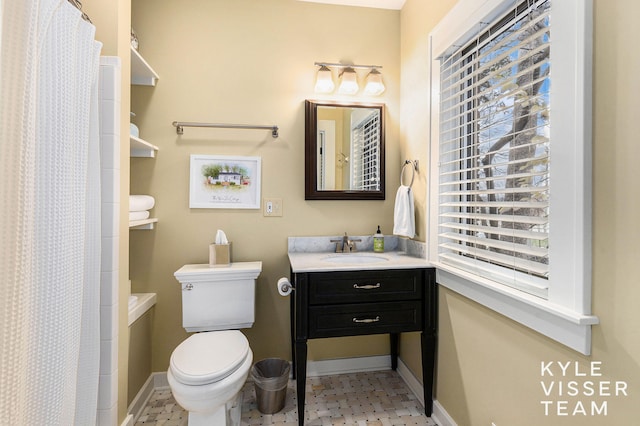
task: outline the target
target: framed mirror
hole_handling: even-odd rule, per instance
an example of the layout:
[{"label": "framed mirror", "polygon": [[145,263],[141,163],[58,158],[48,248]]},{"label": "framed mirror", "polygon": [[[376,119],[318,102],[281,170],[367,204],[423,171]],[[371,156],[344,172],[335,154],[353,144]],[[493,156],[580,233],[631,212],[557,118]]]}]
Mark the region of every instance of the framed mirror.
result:
[{"label": "framed mirror", "polygon": [[305,200],[385,200],[385,148],[384,103],[364,103],[306,100],[305,105]]}]

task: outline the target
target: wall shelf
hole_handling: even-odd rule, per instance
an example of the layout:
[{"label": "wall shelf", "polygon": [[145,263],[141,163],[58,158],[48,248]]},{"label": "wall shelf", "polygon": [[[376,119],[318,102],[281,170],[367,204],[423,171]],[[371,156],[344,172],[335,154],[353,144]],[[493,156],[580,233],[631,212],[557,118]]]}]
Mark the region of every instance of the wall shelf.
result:
[{"label": "wall shelf", "polygon": [[[132,47],[130,48],[131,56],[131,85],[155,86],[159,76],[141,55],[137,50]],[[158,147],[136,136],[130,135],[130,157],[151,158],[155,158]],[[129,221],[129,230],[150,230],[154,229],[154,224],[158,222],[158,218],[150,218],[142,220]]]},{"label": "wall shelf", "polygon": [[130,230],[149,230],[154,229],[154,224],[158,222],[158,218],[149,218],[143,220],[129,221],[129,226]]},{"label": "wall shelf", "polygon": [[136,304],[129,306],[128,319],[128,325],[130,326],[139,318],[143,315],[149,310],[156,304],[157,297],[155,293],[136,293],[130,295],[136,297]]},{"label": "wall shelf", "polygon": [[137,157],[154,158],[158,149],[158,147],[144,140],[134,136],[130,134],[130,157]]},{"label": "wall shelf", "polygon": [[138,51],[131,47],[131,84],[136,85],[155,86],[156,82],[159,78],[158,74],[153,69],[139,53]]}]

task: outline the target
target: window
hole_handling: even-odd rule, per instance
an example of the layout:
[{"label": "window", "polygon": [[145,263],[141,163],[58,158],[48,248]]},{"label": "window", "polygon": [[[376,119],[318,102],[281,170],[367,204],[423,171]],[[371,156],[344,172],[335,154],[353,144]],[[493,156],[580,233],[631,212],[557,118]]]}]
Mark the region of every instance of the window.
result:
[{"label": "window", "polygon": [[325,164],[326,162],[324,157],[326,149],[326,130],[319,130],[317,135],[318,145],[318,166],[318,189],[322,190],[326,190],[326,177]]},{"label": "window", "polygon": [[549,101],[550,79],[549,49],[550,41],[549,12],[550,0],[523,3],[460,49],[440,61],[440,133],[439,137],[440,177],[439,251],[441,261],[491,277],[498,281],[546,298],[548,270],[549,162]]},{"label": "window", "polygon": [[598,320],[590,314],[590,90],[591,5],[589,0],[461,0],[431,34],[432,76],[432,113],[430,211],[430,258],[438,267],[438,279],[440,283],[584,353],[590,352],[590,326]]},{"label": "window", "polygon": [[379,111],[375,111],[367,115],[364,119],[358,120],[358,115],[359,111],[354,111],[352,119],[357,121],[352,131],[353,143],[351,149],[351,158],[355,160],[353,163],[351,171],[352,175],[352,188],[358,190],[380,190],[379,153],[380,149],[378,143],[380,139],[379,131],[380,125],[380,118]]}]

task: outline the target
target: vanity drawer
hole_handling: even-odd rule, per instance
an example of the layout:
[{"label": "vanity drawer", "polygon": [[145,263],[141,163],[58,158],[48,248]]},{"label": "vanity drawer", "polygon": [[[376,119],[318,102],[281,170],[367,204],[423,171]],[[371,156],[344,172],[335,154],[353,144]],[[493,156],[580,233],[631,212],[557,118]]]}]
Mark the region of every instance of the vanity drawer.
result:
[{"label": "vanity drawer", "polygon": [[411,300],[421,300],[424,282],[422,271],[418,270],[377,270],[375,271],[353,271],[322,273],[311,274],[309,281],[309,305],[325,304],[352,303],[386,301]]},{"label": "vanity drawer", "polygon": [[420,301],[409,301],[407,302],[388,302],[317,306],[309,307],[309,338],[330,337],[385,333],[396,333],[410,331],[417,331],[422,329],[422,310]]}]

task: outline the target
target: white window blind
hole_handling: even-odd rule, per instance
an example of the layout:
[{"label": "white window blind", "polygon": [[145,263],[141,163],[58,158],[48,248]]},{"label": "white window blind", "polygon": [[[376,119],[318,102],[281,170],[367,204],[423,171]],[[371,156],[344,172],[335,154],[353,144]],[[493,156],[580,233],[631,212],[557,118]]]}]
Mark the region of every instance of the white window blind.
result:
[{"label": "white window blind", "polygon": [[318,174],[318,189],[322,190],[326,190],[326,163],[325,159],[326,151],[326,130],[319,130],[317,135],[318,145],[318,155],[319,161],[317,162]]},{"label": "white window blind", "polygon": [[488,23],[475,39],[440,60],[439,209],[439,261],[544,298],[548,295],[549,258],[550,172],[549,101],[551,88],[550,45],[550,0],[525,0],[507,13]]},{"label": "white window blind", "polygon": [[379,144],[380,136],[379,132],[380,124],[380,116],[378,111],[374,111],[363,120],[356,124],[352,132],[353,136],[353,140],[351,158],[353,159],[351,172],[352,174],[352,188],[358,190],[380,190],[380,179]]}]

